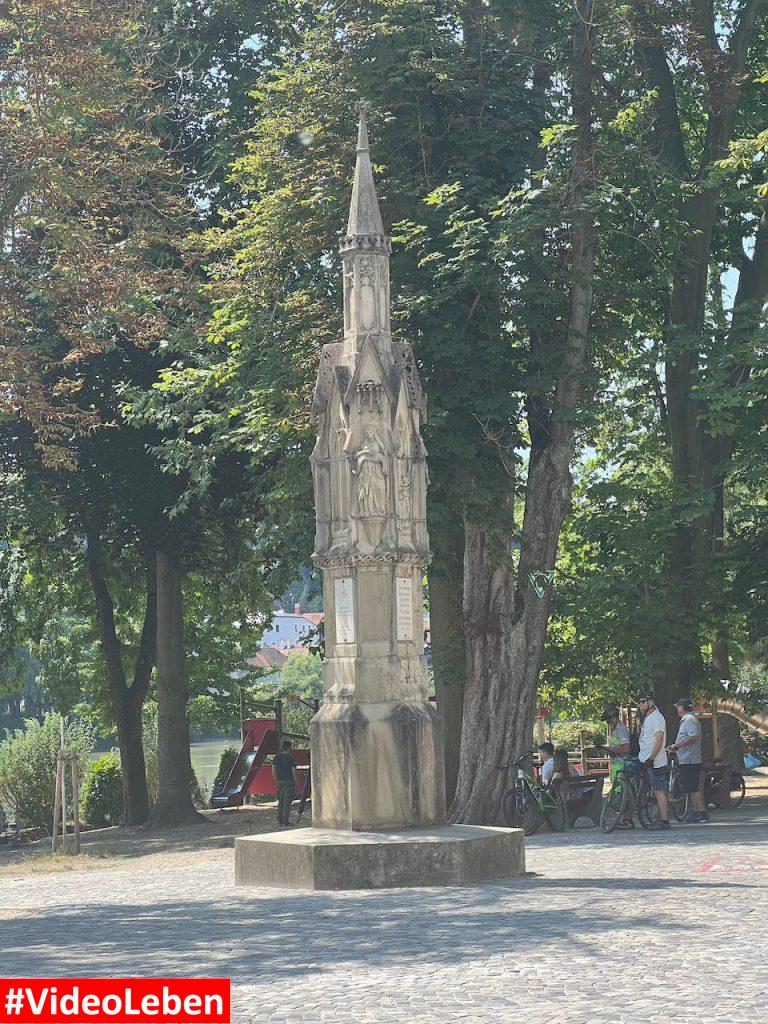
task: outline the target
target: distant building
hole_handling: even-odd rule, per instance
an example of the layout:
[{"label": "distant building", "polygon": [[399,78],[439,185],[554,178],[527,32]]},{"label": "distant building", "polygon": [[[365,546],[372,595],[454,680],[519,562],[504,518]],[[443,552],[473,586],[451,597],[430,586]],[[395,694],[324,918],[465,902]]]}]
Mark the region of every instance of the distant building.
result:
[{"label": "distant building", "polygon": [[274,611],[272,624],[264,631],[260,643],[260,651],[270,648],[284,650],[301,647],[311,633],[323,619],[323,613],[306,613],[301,611],[301,605],[297,603],[292,613],[281,609]]}]

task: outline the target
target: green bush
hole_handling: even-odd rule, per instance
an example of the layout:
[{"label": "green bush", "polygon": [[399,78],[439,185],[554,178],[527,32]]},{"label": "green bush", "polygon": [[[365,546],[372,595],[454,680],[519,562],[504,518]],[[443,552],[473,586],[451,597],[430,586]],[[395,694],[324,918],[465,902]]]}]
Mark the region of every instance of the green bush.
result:
[{"label": "green bush", "polygon": [[[60,715],[49,712],[41,723],[35,719],[26,720],[24,729],[14,731],[0,743],[0,800],[6,807],[14,809],[20,826],[34,828],[50,835],[52,831],[55,794],[56,764],[60,745]],[[75,722],[66,727],[65,746],[67,753],[77,753],[81,765],[86,765],[94,745],[92,731],[82,723]],[[73,806],[69,770],[65,775],[68,806],[70,810]]]},{"label": "green bush", "polygon": [[577,720],[552,723],[552,741],[556,748],[563,747],[569,750],[578,750],[580,745],[580,735],[582,731],[586,733],[589,742],[606,743],[606,728],[599,723]]},{"label": "green bush", "polygon": [[220,791],[229,775],[237,759],[239,752],[235,747],[231,746],[224,749],[221,754],[219,766],[216,776],[213,782],[212,792],[216,793]]},{"label": "green bush", "polygon": [[123,805],[122,773],[119,756],[108,752],[91,763],[86,771],[83,783],[82,806],[83,816],[88,823],[98,828],[118,825],[122,817]]}]

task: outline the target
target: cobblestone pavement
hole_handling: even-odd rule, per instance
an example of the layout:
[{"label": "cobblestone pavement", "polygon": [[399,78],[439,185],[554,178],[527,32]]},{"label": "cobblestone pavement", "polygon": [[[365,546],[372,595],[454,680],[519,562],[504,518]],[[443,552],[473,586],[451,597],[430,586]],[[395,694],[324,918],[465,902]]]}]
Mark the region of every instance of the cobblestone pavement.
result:
[{"label": "cobblestone pavement", "polygon": [[745,1024],[767,1018],[768,978],[764,961],[765,924],[768,907],[768,819],[755,815],[737,826],[681,826],[666,834],[636,833],[607,837],[594,830],[528,840],[528,877],[463,889],[311,894],[234,889],[231,850],[210,851],[184,865],[8,877],[0,880],[0,972],[5,976],[139,975],[170,976],[215,975],[233,978],[233,1022],[364,1024],[447,1022],[555,1024],[651,1024],[669,1020],[702,1024]]}]

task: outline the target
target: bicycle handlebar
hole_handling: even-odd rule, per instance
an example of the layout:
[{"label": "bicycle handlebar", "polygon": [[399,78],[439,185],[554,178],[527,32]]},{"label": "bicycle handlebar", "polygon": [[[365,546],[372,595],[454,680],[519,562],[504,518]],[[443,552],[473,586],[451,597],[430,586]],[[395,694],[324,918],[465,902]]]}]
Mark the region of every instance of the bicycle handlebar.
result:
[{"label": "bicycle handlebar", "polygon": [[496,766],[498,771],[504,771],[509,769],[512,767],[520,767],[525,760],[533,756],[533,751],[523,753],[517,760],[510,763]]}]

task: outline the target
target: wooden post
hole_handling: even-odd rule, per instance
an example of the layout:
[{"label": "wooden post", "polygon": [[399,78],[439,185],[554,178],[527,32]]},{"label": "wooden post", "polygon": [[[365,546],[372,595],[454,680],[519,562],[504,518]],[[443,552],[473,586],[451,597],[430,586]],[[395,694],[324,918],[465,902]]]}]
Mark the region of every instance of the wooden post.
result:
[{"label": "wooden post", "polygon": [[540,713],[537,718],[537,724],[538,740],[539,746],[546,741],[545,728],[545,719]]},{"label": "wooden post", "polygon": [[78,769],[78,761],[77,754],[73,753],[71,756],[71,769],[73,812],[74,846],[75,855],[80,853],[80,833],[79,810],[79,792]]},{"label": "wooden post", "polygon": [[[62,848],[62,852],[67,853],[67,810],[66,787],[66,768],[65,763],[62,763],[61,796],[61,808]],[[65,731],[64,716],[60,716],[60,756],[63,762],[66,760],[65,747]]]},{"label": "wooden post", "polygon": [[57,758],[55,790],[54,813],[52,835],[52,854],[57,853],[58,841],[58,836],[60,825],[61,799],[61,795],[63,775],[63,761],[62,752],[60,751]]},{"label": "wooden post", "polygon": [[581,767],[583,774],[588,775],[586,755],[586,733],[582,729],[579,734],[581,765]]},{"label": "wooden post", "polygon": [[717,702],[712,700],[711,709],[712,730],[713,750],[713,759],[718,760],[720,756],[719,741],[717,721]]},{"label": "wooden post", "polygon": [[282,737],[283,733],[282,720],[282,699],[278,698],[275,701],[276,734],[276,753],[280,753],[282,748]]}]

